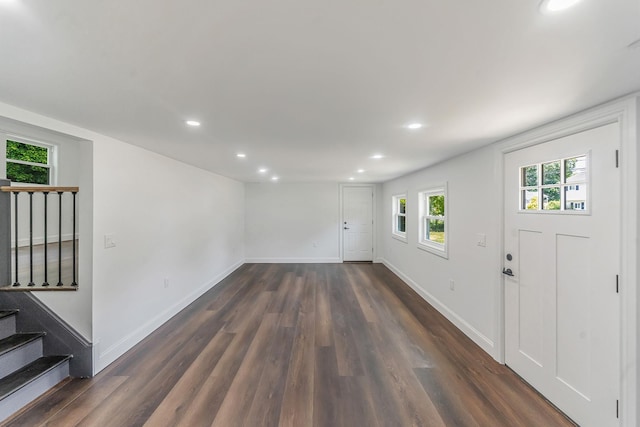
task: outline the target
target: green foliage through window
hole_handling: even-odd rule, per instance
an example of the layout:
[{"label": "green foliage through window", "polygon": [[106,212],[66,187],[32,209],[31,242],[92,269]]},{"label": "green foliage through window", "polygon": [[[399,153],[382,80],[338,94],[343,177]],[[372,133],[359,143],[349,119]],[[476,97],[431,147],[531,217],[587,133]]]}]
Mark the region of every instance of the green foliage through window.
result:
[{"label": "green foliage through window", "polygon": [[8,140],[7,143],[6,155],[7,159],[47,165],[48,163],[48,149],[44,147]]},{"label": "green foliage through window", "polygon": [[585,210],[587,205],[587,155],[582,155],[574,157],[526,166],[520,168],[520,209],[530,211],[541,211]]},{"label": "green foliage through window", "polygon": [[423,200],[420,210],[421,220],[420,226],[419,247],[444,257],[447,258],[447,223],[445,203],[446,203],[446,188],[434,188],[419,194],[421,200]]},{"label": "green foliage through window", "polygon": [[533,165],[535,166],[524,167],[523,170],[523,186],[537,186],[538,179],[537,172],[538,174],[537,167],[537,166]]},{"label": "green foliage through window", "polygon": [[50,182],[50,170],[48,166],[49,160],[49,150],[44,147],[8,140],[6,142],[6,157],[7,161],[6,168],[6,177],[13,182],[48,185]]},{"label": "green foliage through window", "polygon": [[427,240],[433,241],[441,244],[445,244],[445,234],[444,225],[445,227],[444,221],[440,220],[435,220],[429,219],[427,225],[427,237],[426,235]]},{"label": "green foliage through window", "polygon": [[406,217],[402,216],[398,216],[397,219],[397,231],[402,233],[406,232]]},{"label": "green foliage through window", "polygon": [[[571,178],[575,173],[579,171],[584,172],[584,167],[586,156],[576,157],[578,158],[565,159],[565,180]],[[582,168],[577,168],[579,161],[582,165]]]},{"label": "green foliage through window", "polygon": [[560,162],[553,162],[542,165],[543,173],[542,181],[543,185],[556,184],[560,184]]},{"label": "green foliage through window", "polygon": [[429,197],[429,215],[434,216],[444,216],[445,212],[444,203],[445,199],[444,195],[434,195]]},{"label": "green foliage through window", "polygon": [[392,197],[393,205],[393,226],[392,233],[397,236],[400,236],[401,238],[405,238],[406,228],[406,196],[402,195],[398,195]]}]

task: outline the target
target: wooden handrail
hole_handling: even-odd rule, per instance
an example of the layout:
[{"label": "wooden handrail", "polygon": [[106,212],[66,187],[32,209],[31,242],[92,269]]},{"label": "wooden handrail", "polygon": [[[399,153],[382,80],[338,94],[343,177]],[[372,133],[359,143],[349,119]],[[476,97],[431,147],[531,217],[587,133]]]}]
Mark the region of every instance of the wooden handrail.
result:
[{"label": "wooden handrail", "polygon": [[17,193],[22,192],[31,192],[35,193],[40,192],[47,192],[51,193],[62,192],[79,192],[79,187],[57,187],[53,186],[31,187],[23,187],[5,186],[0,187],[0,191],[5,192]]}]

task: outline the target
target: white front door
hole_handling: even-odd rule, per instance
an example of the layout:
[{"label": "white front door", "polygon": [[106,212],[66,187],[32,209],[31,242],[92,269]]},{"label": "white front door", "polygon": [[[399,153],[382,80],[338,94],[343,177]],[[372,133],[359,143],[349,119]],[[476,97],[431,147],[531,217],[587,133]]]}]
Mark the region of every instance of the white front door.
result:
[{"label": "white front door", "polygon": [[620,386],[620,303],[617,287],[620,247],[620,174],[616,164],[620,135],[618,124],[610,124],[505,154],[505,228],[504,233],[505,341],[506,363],[515,371],[582,427],[619,426],[617,417]]},{"label": "white front door", "polygon": [[343,261],[373,261],[373,188],[370,186],[345,186],[343,189],[343,212],[342,219],[343,241]]}]

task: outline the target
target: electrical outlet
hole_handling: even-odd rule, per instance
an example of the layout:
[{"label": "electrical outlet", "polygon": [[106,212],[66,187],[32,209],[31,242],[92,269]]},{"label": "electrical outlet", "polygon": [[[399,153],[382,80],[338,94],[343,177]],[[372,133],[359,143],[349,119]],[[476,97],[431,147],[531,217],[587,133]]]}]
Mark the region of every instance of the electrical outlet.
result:
[{"label": "electrical outlet", "polygon": [[449,283],[450,290],[454,290],[455,288],[455,282],[452,278],[451,280],[450,278]]},{"label": "electrical outlet", "polygon": [[112,248],[116,246],[115,236],[112,234],[105,234],[104,237],[104,247],[105,249]]},{"label": "electrical outlet", "polygon": [[480,233],[478,233],[477,236],[477,246],[484,247],[486,247],[486,234]]},{"label": "electrical outlet", "polygon": [[165,289],[169,288],[170,284],[169,286],[169,280],[168,278],[164,278],[164,287]]}]

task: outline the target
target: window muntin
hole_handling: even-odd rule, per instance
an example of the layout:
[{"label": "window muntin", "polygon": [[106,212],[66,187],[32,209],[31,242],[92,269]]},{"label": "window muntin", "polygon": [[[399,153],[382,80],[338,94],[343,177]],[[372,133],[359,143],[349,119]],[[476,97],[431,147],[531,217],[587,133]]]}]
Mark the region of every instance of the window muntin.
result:
[{"label": "window muntin", "polygon": [[393,210],[392,215],[392,235],[397,238],[401,240],[406,241],[406,200],[407,202],[406,194],[402,194],[400,195],[396,195],[392,197]]},{"label": "window muntin", "polygon": [[420,221],[418,247],[444,257],[448,257],[447,238],[448,238],[447,203],[446,186],[442,186],[423,191],[419,193],[420,208]]},{"label": "window muntin", "polygon": [[520,211],[533,212],[553,212],[584,213],[588,212],[588,155],[584,154],[558,160],[523,166],[520,171]]},{"label": "window muntin", "polygon": [[13,140],[6,140],[6,177],[13,182],[19,183],[51,185],[51,147],[35,143]]}]

